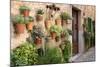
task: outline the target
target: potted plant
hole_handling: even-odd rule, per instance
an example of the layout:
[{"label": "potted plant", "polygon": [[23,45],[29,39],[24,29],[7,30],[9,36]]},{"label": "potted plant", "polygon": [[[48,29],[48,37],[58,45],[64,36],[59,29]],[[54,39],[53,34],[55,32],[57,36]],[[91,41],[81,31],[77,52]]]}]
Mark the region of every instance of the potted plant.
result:
[{"label": "potted plant", "polygon": [[63,27],[64,23],[68,24],[68,20],[71,20],[72,18],[68,13],[64,12],[62,12],[60,16],[62,20],[62,25]]},{"label": "potted plant", "polygon": [[21,15],[16,15],[13,22],[16,22],[14,24],[15,28],[15,32],[18,33],[24,33],[24,31],[26,27],[25,26],[24,17]]},{"label": "potted plant", "polygon": [[60,36],[62,32],[62,27],[61,26],[57,26],[57,32],[56,33],[57,35],[55,39],[57,43],[60,39]]},{"label": "potted plant", "polygon": [[53,39],[55,39],[57,35],[56,32],[57,34],[57,26],[56,25],[52,25],[50,28],[50,32],[52,40]]},{"label": "potted plant", "polygon": [[44,13],[42,9],[38,9],[36,13],[36,20],[38,21],[42,21],[43,19],[43,15]]},{"label": "potted plant", "polygon": [[33,39],[35,44],[38,45],[42,44],[42,38],[44,35],[42,31],[40,30],[42,29],[36,26],[33,27],[32,35],[32,39]]},{"label": "potted plant", "polygon": [[56,18],[55,21],[56,26],[57,25],[61,25],[61,18]]},{"label": "potted plant", "polygon": [[32,31],[34,24],[33,25],[34,20],[32,16],[29,16],[28,19],[28,23],[26,25],[27,29],[31,31]]},{"label": "potted plant", "polygon": [[26,17],[28,17],[29,16],[30,8],[26,6],[22,5],[24,6],[20,6],[19,11],[20,9],[20,13]]},{"label": "potted plant", "polygon": [[63,40],[68,39],[69,35],[68,31],[67,30],[63,30],[61,33],[61,40]]},{"label": "potted plant", "polygon": [[45,22],[45,27],[48,31],[50,29],[52,20],[50,19],[46,19]]}]

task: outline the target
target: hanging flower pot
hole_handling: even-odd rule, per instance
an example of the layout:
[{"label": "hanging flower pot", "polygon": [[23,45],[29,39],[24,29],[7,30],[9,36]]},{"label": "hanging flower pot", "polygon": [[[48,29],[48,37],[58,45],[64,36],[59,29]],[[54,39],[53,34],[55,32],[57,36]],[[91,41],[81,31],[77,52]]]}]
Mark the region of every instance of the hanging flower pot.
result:
[{"label": "hanging flower pot", "polygon": [[27,29],[31,31],[33,30],[34,23],[32,22],[34,21],[33,17],[29,16],[28,19],[28,23],[26,25]]},{"label": "hanging flower pot", "polygon": [[61,38],[64,38],[65,36],[65,34],[63,33],[61,33]]},{"label": "hanging flower pot", "polygon": [[20,6],[19,11],[20,9],[20,13],[25,17],[28,17],[30,12],[30,8],[26,6]]},{"label": "hanging flower pot", "polygon": [[37,36],[34,42],[37,46],[38,45],[42,44],[42,39],[38,37]]},{"label": "hanging flower pot", "polygon": [[43,14],[44,14],[43,10],[39,9],[38,8],[36,15],[36,20],[38,21],[42,21],[43,19]]},{"label": "hanging flower pot", "polygon": [[60,41],[60,37],[58,36],[57,35],[55,39],[57,43],[58,42]]},{"label": "hanging flower pot", "polygon": [[38,21],[42,21],[43,19],[43,15],[39,14],[36,15],[36,20]]},{"label": "hanging flower pot", "polygon": [[68,13],[64,12],[62,12],[60,16],[62,20],[62,27],[64,24],[68,24],[68,20],[72,20],[72,18]]},{"label": "hanging flower pot", "polygon": [[14,22],[15,26],[14,24],[15,28],[15,32],[21,34],[19,33],[24,33],[24,32],[26,28],[24,20],[24,17],[22,15],[18,15],[16,16],[15,16],[14,20],[15,24]]},{"label": "hanging flower pot", "polygon": [[57,25],[52,25],[50,28],[50,32],[52,40],[53,39],[55,39],[57,35],[56,32],[57,34]]},{"label": "hanging flower pot", "polygon": [[18,34],[23,33],[24,33],[25,28],[25,24],[17,24],[16,22],[15,27],[16,33],[20,33]]},{"label": "hanging flower pot", "polygon": [[56,38],[56,32],[51,32],[51,38],[54,39]]},{"label": "hanging flower pot", "polygon": [[57,25],[61,25],[61,20],[62,19],[58,18],[56,19],[55,20],[55,24]]},{"label": "hanging flower pot", "polygon": [[48,31],[51,26],[51,22],[53,22],[49,19],[46,19],[45,22],[45,27]]}]

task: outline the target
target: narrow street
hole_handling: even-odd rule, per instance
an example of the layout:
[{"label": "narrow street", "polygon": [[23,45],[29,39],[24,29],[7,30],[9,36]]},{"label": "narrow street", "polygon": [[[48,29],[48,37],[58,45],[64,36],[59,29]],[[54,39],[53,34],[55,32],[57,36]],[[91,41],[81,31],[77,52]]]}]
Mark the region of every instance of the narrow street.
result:
[{"label": "narrow street", "polygon": [[76,59],[75,58],[74,62],[84,62],[95,61],[95,47],[90,48],[87,52],[86,52],[82,55]]}]

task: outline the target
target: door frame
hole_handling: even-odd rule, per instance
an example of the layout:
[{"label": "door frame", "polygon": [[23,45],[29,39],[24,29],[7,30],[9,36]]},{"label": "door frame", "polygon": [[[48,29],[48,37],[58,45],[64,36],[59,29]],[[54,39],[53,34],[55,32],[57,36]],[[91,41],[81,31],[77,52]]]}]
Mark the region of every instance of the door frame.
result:
[{"label": "door frame", "polygon": [[[80,43],[79,36],[80,38],[79,31],[81,19],[81,10],[78,8],[72,5],[72,9],[74,9],[78,11],[78,49],[78,53],[74,56],[73,56],[68,60],[72,62],[73,61],[81,55],[80,51],[81,53],[81,47],[80,46],[82,45],[79,45]],[[73,41],[72,44],[73,46]],[[73,54],[73,51],[72,52]]]},{"label": "door frame", "polygon": [[[76,47],[77,50],[76,50],[76,54],[75,55],[73,55],[73,46],[75,42],[73,42],[73,35],[72,35],[72,44],[73,44],[72,46],[72,56],[74,56],[77,55],[79,53],[79,16],[80,14],[79,14],[80,10],[77,8],[76,7],[72,7],[72,15],[73,15],[73,11],[76,12],[77,18],[76,18],[77,30],[76,30],[76,36],[78,37],[76,39],[77,39],[77,43],[76,43],[77,46]],[[75,30],[75,29],[73,29],[73,23],[72,23],[72,30]],[[72,21],[73,22],[73,21]]]}]

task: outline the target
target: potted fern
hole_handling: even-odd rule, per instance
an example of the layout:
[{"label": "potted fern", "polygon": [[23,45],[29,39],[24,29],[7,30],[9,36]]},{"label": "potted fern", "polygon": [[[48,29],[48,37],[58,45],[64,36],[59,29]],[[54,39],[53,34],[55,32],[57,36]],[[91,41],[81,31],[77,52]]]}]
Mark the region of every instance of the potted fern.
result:
[{"label": "potted fern", "polygon": [[43,15],[44,13],[42,9],[38,9],[36,13],[36,20],[38,21],[42,21],[43,19]]},{"label": "potted fern", "polygon": [[24,6],[20,6],[19,11],[20,9],[20,13],[26,17],[28,17],[29,16],[30,8],[26,6],[22,5]]}]

